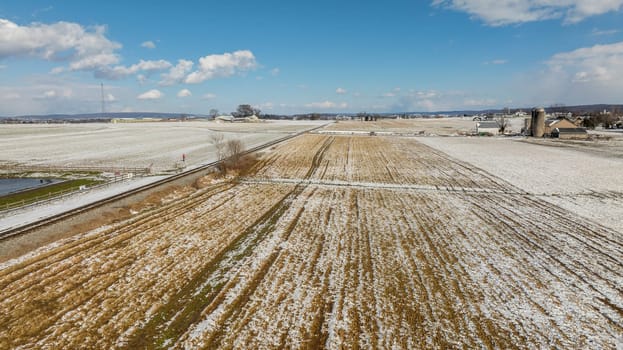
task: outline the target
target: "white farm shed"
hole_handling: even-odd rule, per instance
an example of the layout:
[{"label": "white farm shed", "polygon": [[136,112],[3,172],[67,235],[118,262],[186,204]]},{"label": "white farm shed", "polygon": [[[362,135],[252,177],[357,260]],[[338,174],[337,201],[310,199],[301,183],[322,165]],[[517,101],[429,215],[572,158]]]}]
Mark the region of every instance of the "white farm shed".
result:
[{"label": "white farm shed", "polygon": [[482,121],[476,123],[477,129],[477,133],[480,134],[485,134],[498,135],[499,133],[499,126],[497,122],[495,121]]}]

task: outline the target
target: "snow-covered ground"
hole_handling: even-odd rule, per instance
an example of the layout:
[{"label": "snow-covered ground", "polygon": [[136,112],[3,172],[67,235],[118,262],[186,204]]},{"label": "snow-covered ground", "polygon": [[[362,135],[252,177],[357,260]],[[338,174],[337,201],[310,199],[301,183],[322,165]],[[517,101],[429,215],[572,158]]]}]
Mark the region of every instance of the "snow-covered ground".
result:
[{"label": "snow-covered ground", "polygon": [[569,147],[557,147],[521,142],[521,139],[508,138],[470,137],[424,137],[417,140],[461,160],[469,163],[503,179],[529,193],[540,195],[540,198],[563,207],[574,213],[617,230],[623,233],[623,182],[621,177],[623,173],[623,158],[601,156],[593,152],[585,152]]},{"label": "snow-covered ground", "polygon": [[[267,121],[259,123],[222,123],[199,121],[196,122],[129,123],[115,124],[103,123],[81,124],[34,124],[4,125],[0,126],[0,162],[12,162],[28,165],[79,166],[144,167],[153,164],[154,172],[182,167],[188,170],[216,160],[215,148],[210,142],[210,133],[223,132],[226,139],[241,139],[246,148],[251,148],[288,135],[328,123],[324,121]],[[164,176],[148,176],[103,186],[16,210],[0,212],[0,231],[17,227],[119,194],[162,179]],[[186,154],[186,163],[181,162],[182,154]]]},{"label": "snow-covered ground", "polygon": [[[331,125],[326,128],[327,132],[368,132],[372,131],[384,133],[399,133],[403,134],[416,133],[420,133],[428,135],[450,135],[454,136],[475,133],[477,122],[472,120],[472,117],[453,117],[451,118],[426,118],[404,119],[380,119],[376,121],[368,122],[359,120],[339,121]],[[508,124],[506,133],[519,133],[524,125],[524,117],[506,118]]]},{"label": "snow-covered ground", "polygon": [[224,133],[226,139],[240,139],[246,148],[251,148],[281,137],[327,123],[326,121],[267,121],[259,123],[222,123],[203,121],[183,122],[121,123],[58,124],[10,125],[0,125],[0,161],[30,165],[121,167],[152,167],[154,172],[173,169],[182,164],[182,156],[186,155],[186,165],[204,163],[214,159],[215,149],[210,140],[210,135],[219,132]]}]

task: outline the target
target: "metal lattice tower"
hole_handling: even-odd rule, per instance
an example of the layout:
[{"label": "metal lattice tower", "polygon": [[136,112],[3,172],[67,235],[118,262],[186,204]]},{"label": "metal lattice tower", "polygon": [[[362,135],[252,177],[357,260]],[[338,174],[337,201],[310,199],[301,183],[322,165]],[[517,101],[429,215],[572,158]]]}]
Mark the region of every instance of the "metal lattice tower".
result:
[{"label": "metal lattice tower", "polygon": [[104,87],[102,82],[101,84],[101,113],[104,114],[105,112],[105,104],[104,91]]}]

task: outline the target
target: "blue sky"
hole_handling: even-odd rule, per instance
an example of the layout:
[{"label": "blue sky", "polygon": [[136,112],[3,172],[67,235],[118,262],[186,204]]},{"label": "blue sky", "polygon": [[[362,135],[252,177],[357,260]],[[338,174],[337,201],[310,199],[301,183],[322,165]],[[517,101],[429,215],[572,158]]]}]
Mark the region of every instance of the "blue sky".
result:
[{"label": "blue sky", "polygon": [[249,103],[268,113],[431,111],[564,104],[623,103],[623,0],[452,0],[369,2],[353,1],[267,1],[224,2],[206,1],[97,1],[6,1],[0,3],[0,115],[100,112],[100,83],[104,84],[107,111],[144,111],[206,113],[214,107],[224,113],[233,111],[238,104]]}]

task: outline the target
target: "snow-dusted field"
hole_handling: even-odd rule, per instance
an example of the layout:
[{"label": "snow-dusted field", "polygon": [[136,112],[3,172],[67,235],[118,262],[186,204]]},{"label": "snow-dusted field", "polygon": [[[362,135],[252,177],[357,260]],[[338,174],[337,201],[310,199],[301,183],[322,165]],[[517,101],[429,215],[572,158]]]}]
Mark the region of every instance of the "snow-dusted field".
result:
[{"label": "snow-dusted field", "polygon": [[[460,135],[472,133],[476,131],[476,121],[472,121],[472,117],[453,117],[451,118],[427,118],[405,119],[380,119],[374,122],[366,122],[358,120],[344,121],[337,122],[324,129],[328,132],[368,132],[372,131],[384,133],[390,132],[407,134],[408,133],[420,133],[428,135]],[[507,118],[508,125],[507,132],[519,133],[524,125],[524,118],[519,117],[515,118]]]},{"label": "snow-dusted field", "polygon": [[405,133],[422,132],[429,134],[439,134],[443,135],[463,133],[468,133],[475,130],[475,122],[470,119],[456,118],[424,119],[382,119],[372,122],[366,122],[358,120],[346,121],[340,121],[327,127],[326,130],[335,131],[374,131],[397,132]]},{"label": "snow-dusted field", "polygon": [[564,209],[480,166],[476,166],[418,142],[421,138],[306,135],[266,151],[258,163],[239,181],[216,181],[202,189],[191,188],[157,208],[135,214],[134,218],[46,246],[24,257],[0,265],[0,310],[0,348],[231,348],[248,349],[271,348],[504,348],[573,348],[614,349],[623,329],[623,234]]},{"label": "snow-dusted field", "polygon": [[221,123],[202,121],[184,122],[122,123],[116,124],[106,123],[68,124],[0,125],[0,161],[32,165],[116,167],[152,167],[154,172],[172,169],[182,165],[182,155],[186,154],[186,165],[205,163],[215,160],[215,150],[209,136],[216,132],[225,132],[225,139],[240,139],[246,147],[250,148],[287,135],[308,129],[323,123],[312,121],[270,121],[259,123]]},{"label": "snow-dusted field", "polygon": [[[521,142],[522,139],[498,138],[460,137],[462,138],[418,138],[419,141],[469,163],[499,177],[528,192],[541,195],[540,198],[568,209],[570,213],[582,216],[608,226],[623,233],[623,152],[614,157],[610,152],[596,152],[597,145],[602,149],[608,146],[606,142],[596,142],[594,147],[590,144],[583,146],[573,142],[566,146],[559,146],[560,142],[544,140],[536,144]],[[613,150],[617,150],[621,143],[613,139]]]}]

